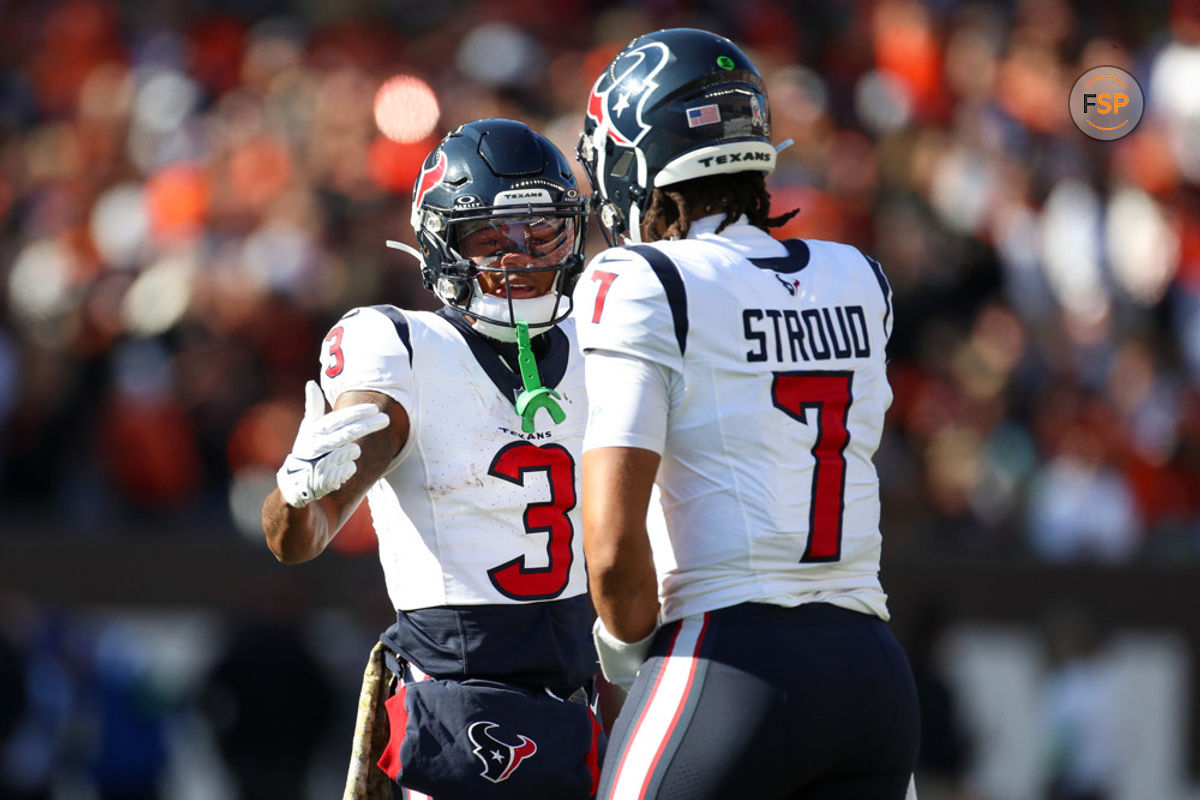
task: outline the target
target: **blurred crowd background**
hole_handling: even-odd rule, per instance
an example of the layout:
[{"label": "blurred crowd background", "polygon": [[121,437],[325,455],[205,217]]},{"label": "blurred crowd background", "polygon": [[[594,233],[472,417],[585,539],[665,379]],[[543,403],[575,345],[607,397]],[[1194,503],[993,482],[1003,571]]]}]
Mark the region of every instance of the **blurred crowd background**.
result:
[{"label": "blurred crowd background", "polygon": [[[0,555],[7,532],[62,539],[206,536],[261,548],[258,512],[302,416],[302,383],[316,374],[321,337],[347,308],[365,303],[434,308],[411,259],[383,245],[388,238],[415,243],[408,223],[412,185],[426,152],[456,124],[491,115],[522,119],[573,154],[591,81],[624,43],[646,30],[682,25],[707,28],[733,39],[751,54],[767,81],[777,139],[794,138],[769,181],[775,211],[802,210],[779,235],[849,241],[881,261],[895,293],[895,331],[889,350],[895,400],[877,460],[884,492],[885,568],[928,557],[1044,564],[1200,564],[1200,1],[934,0],[652,0],[612,3],[589,0],[348,0],[336,3],[270,0],[0,0]],[[59,615],[29,597],[7,599],[0,670],[11,693],[1,697],[0,797],[171,798],[168,720],[186,692],[152,691],[137,668],[135,626]],[[1095,65],[1118,65],[1139,79],[1147,111],[1133,134],[1112,143],[1089,140],[1070,121],[1066,99],[1077,76]],[[247,662],[304,639],[277,620],[241,638],[247,620],[224,621],[207,641],[214,672],[192,675],[210,730],[230,734],[229,683],[257,670],[215,665],[224,647]],[[1058,613],[1049,665],[1096,651],[1087,620]],[[363,514],[334,543],[339,558],[369,558],[375,545]],[[66,781],[57,759],[79,707],[91,713]],[[1078,681],[1063,702],[1068,726],[1098,728],[1078,707]],[[970,752],[948,732],[942,758],[961,774]],[[249,746],[214,737],[214,752],[234,759]],[[1054,798],[1105,797],[1071,792],[1071,778],[1058,775]],[[337,704],[313,700],[314,731]],[[262,745],[272,727],[235,734]],[[949,796],[986,796],[954,781]],[[245,797],[299,796],[253,789]],[[593,225],[591,253],[603,246]]]}]

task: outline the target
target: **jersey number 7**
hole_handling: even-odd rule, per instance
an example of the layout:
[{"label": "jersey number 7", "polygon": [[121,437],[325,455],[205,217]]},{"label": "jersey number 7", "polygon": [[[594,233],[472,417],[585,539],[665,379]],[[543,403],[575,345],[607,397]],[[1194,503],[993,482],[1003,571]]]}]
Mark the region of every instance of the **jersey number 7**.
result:
[{"label": "jersey number 7", "polygon": [[772,398],[774,406],[791,418],[805,424],[811,424],[808,409],[814,409],[817,437],[811,451],[814,459],[810,504],[809,540],[800,562],[833,562],[840,559],[846,468],[845,450],[849,442],[847,419],[852,399],[851,390],[853,373],[848,371],[795,371],[773,373]]}]

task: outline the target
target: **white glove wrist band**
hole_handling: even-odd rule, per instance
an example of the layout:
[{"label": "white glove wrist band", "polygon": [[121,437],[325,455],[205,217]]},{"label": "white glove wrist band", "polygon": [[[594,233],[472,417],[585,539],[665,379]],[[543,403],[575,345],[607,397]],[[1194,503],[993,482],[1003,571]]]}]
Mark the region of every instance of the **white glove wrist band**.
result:
[{"label": "white glove wrist band", "polygon": [[598,617],[593,625],[593,637],[603,674],[608,681],[628,691],[632,684],[651,646],[659,628],[658,622],[646,637],[635,642],[625,642],[618,639],[606,628]]}]

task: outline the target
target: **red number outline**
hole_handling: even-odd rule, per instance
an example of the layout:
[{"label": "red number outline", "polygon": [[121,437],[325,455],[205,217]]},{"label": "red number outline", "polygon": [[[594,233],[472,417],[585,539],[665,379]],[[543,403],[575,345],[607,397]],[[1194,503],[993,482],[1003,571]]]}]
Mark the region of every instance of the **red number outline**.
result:
[{"label": "red number outline", "polygon": [[331,330],[324,340],[326,342],[332,342],[329,351],[333,361],[324,373],[329,377],[335,377],[343,371],[344,367],[344,354],[341,345],[344,329],[342,326],[337,326]]},{"label": "red number outline", "polygon": [[807,409],[816,409],[817,436],[811,451],[814,461],[810,506],[809,535],[801,563],[837,562],[840,558],[844,504],[844,493],[847,469],[845,451],[850,439],[847,424],[848,414],[852,399],[853,371],[795,371],[791,372],[774,372],[771,394],[775,407],[793,419],[807,425]]},{"label": "red number outline", "polygon": [[592,273],[591,279],[600,283],[596,298],[592,319],[592,323],[599,323],[603,310],[607,294],[612,283],[618,276],[618,274],[599,270],[597,270]]},{"label": "red number outline", "polygon": [[526,568],[524,554],[488,570],[488,576],[496,590],[512,599],[525,601],[552,599],[564,591],[568,583],[574,556],[572,547],[575,531],[568,514],[576,505],[575,476],[575,463],[569,451],[557,444],[537,445],[517,440],[498,450],[489,468],[489,474],[519,486],[524,486],[527,472],[546,471],[550,490],[550,501],[527,504],[522,520],[526,534],[549,533],[546,545],[548,564],[542,568]]}]

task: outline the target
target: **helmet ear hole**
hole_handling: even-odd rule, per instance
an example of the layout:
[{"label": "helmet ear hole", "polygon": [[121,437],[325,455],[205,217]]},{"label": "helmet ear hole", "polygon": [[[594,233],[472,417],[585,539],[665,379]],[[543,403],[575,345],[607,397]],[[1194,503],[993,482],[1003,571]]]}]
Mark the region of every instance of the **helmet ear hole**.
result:
[{"label": "helmet ear hole", "polygon": [[625,150],[617,159],[614,163],[610,171],[611,176],[618,178],[626,178],[632,165],[634,160],[634,156],[632,150]]}]

